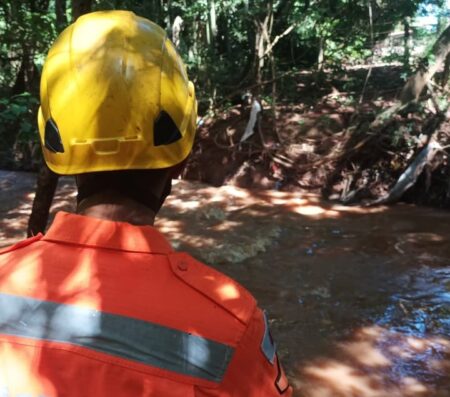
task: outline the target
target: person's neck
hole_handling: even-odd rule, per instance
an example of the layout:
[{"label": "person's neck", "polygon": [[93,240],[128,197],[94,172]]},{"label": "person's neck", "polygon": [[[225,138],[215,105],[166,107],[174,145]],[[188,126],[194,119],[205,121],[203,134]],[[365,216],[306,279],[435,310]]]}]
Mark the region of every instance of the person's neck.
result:
[{"label": "person's neck", "polygon": [[154,211],[135,200],[120,196],[113,196],[97,194],[83,200],[78,204],[77,209],[78,214],[111,221],[124,222],[139,226],[148,225],[153,225],[156,215]]}]

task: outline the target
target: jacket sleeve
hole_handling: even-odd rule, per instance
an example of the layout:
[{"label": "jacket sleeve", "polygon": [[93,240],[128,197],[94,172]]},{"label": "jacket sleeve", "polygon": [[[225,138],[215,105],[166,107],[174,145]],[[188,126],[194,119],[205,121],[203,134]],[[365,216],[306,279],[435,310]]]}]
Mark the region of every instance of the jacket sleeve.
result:
[{"label": "jacket sleeve", "polygon": [[239,344],[236,349],[219,390],[198,392],[195,396],[202,397],[278,397],[276,396],[288,397],[292,397],[292,389],[289,384],[276,352],[275,345],[269,331],[267,318],[263,312],[257,307]]}]

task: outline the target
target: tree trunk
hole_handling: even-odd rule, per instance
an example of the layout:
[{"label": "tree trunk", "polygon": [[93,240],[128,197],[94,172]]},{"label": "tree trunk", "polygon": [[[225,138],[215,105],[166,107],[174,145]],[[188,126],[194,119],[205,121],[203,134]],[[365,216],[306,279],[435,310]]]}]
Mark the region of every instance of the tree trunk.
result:
[{"label": "tree trunk", "polygon": [[66,11],[67,7],[67,0],[55,0],[55,6],[56,24],[58,32],[60,32],[66,27],[68,23]]},{"label": "tree trunk", "polygon": [[321,37],[319,43],[319,50],[317,62],[317,70],[320,72],[324,71],[323,70],[325,58],[325,38]]},{"label": "tree trunk", "polygon": [[418,100],[423,90],[436,73],[444,64],[448,54],[450,53],[450,25],[448,25],[438,38],[433,47],[430,54],[434,59],[430,61],[430,65],[426,68],[422,66],[416,74],[410,77],[403,89],[400,96],[401,103],[405,104],[414,100]]},{"label": "tree trunk", "polygon": [[33,60],[33,54],[27,46],[28,45],[24,45],[20,68],[13,86],[9,95],[13,96],[25,92],[36,92],[38,86],[39,74]]},{"label": "tree trunk", "polygon": [[48,10],[50,0],[34,0],[29,2],[30,10],[33,12],[42,12]]},{"label": "tree trunk", "polygon": [[209,0],[209,6],[208,25],[210,41],[209,44],[212,47],[214,47],[216,43],[215,42],[217,34],[217,24],[216,11],[215,0]]},{"label": "tree trunk", "polygon": [[450,53],[449,53],[446,58],[444,69],[441,80],[441,87],[444,88],[445,88],[447,84],[450,77]]},{"label": "tree trunk", "polygon": [[256,28],[255,41],[255,52],[256,64],[255,77],[256,89],[254,93],[255,97],[259,97],[265,63],[266,50],[270,44],[270,37],[273,21],[273,5],[271,1],[267,3],[267,11],[263,18],[259,17],[255,17],[254,24]]},{"label": "tree trunk", "polygon": [[174,21],[174,22],[172,26],[172,41],[177,49],[180,45],[180,38],[181,32],[183,28],[184,23],[183,19],[179,16],[177,16]]},{"label": "tree trunk", "polygon": [[163,7],[161,3],[161,0],[152,0],[151,3],[151,10],[152,20],[159,24],[159,25],[163,25],[164,19],[163,21],[162,14],[162,9]]},{"label": "tree trunk", "polygon": [[80,16],[87,13],[91,12],[92,8],[92,0],[72,0],[72,20],[74,21]]},{"label": "tree trunk", "polygon": [[406,18],[405,18],[403,22],[404,26],[404,51],[403,58],[404,68],[409,71],[410,67],[410,51],[411,45],[410,18],[408,17]]},{"label": "tree trunk", "polygon": [[171,11],[171,0],[167,0],[167,2],[165,5],[165,10],[166,16],[164,19],[165,23],[167,28],[170,28],[172,26]]},{"label": "tree trunk", "polygon": [[261,86],[263,78],[263,74],[265,65],[265,59],[264,54],[265,50],[263,30],[266,27],[261,24],[256,36],[256,58],[257,56],[256,64],[256,68],[255,81],[258,86],[256,87],[255,94],[258,97],[261,93]]}]

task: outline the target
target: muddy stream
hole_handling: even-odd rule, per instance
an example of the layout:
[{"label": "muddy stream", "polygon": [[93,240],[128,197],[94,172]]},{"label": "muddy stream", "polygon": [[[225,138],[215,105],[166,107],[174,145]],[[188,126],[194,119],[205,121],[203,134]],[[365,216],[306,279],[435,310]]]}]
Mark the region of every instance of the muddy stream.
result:
[{"label": "muddy stream", "polygon": [[[273,333],[278,345],[278,350],[297,396],[318,397],[345,397],[450,396],[450,212],[404,205],[371,209],[341,207],[321,202],[317,197],[271,191],[254,192],[229,186],[218,188],[178,180],[170,199],[158,218],[157,227],[167,235],[177,249],[185,250],[235,278],[250,290],[269,314]],[[0,171],[0,246],[8,245],[23,238],[33,196],[35,175]],[[51,214],[59,210],[73,210],[75,198],[74,186],[69,178],[62,178]]]}]

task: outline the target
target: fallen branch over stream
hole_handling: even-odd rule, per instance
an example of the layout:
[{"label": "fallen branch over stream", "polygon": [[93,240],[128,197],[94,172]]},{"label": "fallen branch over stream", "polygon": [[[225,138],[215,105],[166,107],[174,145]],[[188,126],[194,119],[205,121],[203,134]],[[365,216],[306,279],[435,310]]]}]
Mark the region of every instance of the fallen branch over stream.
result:
[{"label": "fallen branch over stream", "polygon": [[369,206],[389,204],[399,201],[405,192],[414,185],[425,167],[426,166],[431,163],[437,153],[443,149],[439,143],[432,138],[430,141],[409,166],[402,174],[392,189],[385,195],[367,204]]}]

